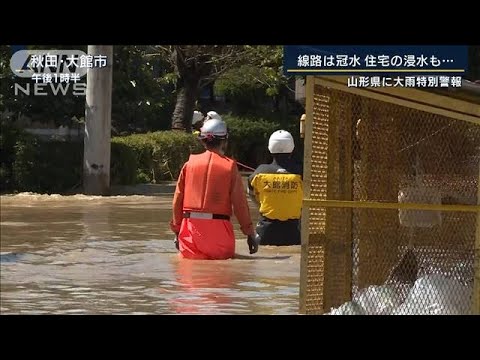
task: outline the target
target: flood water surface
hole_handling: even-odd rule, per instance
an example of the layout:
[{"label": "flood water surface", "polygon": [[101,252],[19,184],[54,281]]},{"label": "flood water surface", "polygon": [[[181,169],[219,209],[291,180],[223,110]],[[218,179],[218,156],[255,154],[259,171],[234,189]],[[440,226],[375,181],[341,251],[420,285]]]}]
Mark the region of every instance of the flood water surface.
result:
[{"label": "flood water surface", "polygon": [[[1,314],[258,314],[298,314],[300,246],[284,247],[263,247],[254,255],[249,255],[245,237],[239,230],[238,223],[234,220],[239,258],[225,261],[193,261],[178,258],[168,223],[171,215],[171,196],[123,196],[107,197],[19,194],[1,197],[1,310]],[[257,213],[252,205],[252,217],[256,220]]]}]

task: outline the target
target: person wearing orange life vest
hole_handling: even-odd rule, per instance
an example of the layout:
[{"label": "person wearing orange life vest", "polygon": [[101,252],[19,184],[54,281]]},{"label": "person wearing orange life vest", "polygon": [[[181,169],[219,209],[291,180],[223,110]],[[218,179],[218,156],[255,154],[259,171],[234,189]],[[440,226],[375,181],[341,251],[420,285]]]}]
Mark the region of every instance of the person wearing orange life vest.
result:
[{"label": "person wearing orange life vest", "polygon": [[301,244],[300,223],[303,193],[303,184],[302,180],[303,166],[294,162],[291,156],[294,149],[294,141],[292,136],[288,131],[279,130],[270,135],[268,148],[273,158],[272,164],[261,164],[248,179],[248,193],[259,206],[260,218],[256,227],[256,240],[261,245],[275,245],[280,246],[297,245]]},{"label": "person wearing orange life vest", "polygon": [[246,235],[250,253],[256,253],[259,247],[254,238],[255,234],[249,211],[247,199],[239,171],[236,162],[224,155],[228,136],[226,123],[217,119],[211,119],[206,121],[201,129],[200,139],[207,150],[200,154],[191,154],[189,160],[184,164],[178,179],[173,201],[173,217],[170,223],[171,230],[175,233],[178,244],[178,249],[182,257],[190,259],[228,259],[233,257],[235,253],[235,238],[232,224],[230,220],[233,211],[240,224],[242,232]]}]

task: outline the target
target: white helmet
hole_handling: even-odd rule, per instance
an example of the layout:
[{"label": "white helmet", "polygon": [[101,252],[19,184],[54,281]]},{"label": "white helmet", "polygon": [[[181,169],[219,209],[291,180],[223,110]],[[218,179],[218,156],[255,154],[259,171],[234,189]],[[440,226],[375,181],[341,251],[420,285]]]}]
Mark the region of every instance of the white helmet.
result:
[{"label": "white helmet", "polygon": [[199,111],[194,111],[192,121],[192,125],[194,125],[199,122],[203,120],[204,118],[203,114]]},{"label": "white helmet", "polygon": [[217,119],[221,121],[223,120],[219,114],[217,112],[213,111],[209,111],[207,114],[207,119]]},{"label": "white helmet", "polygon": [[294,141],[292,135],[288,131],[282,130],[278,130],[273,133],[270,137],[268,147],[270,153],[275,154],[285,153],[288,154],[293,152],[294,148]]},{"label": "white helmet", "polygon": [[225,139],[228,137],[227,125],[224,121],[216,119],[211,119],[205,122],[200,130],[200,139],[210,139],[214,138]]}]

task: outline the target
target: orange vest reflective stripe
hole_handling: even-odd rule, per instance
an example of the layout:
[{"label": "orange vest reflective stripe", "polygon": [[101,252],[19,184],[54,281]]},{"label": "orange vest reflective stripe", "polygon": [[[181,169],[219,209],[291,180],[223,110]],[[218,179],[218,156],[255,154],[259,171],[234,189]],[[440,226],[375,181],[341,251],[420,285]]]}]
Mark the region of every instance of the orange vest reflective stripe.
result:
[{"label": "orange vest reflective stripe", "polygon": [[184,211],[195,211],[232,216],[231,190],[232,178],[236,164],[234,161],[226,157],[207,150],[203,154],[191,155],[187,164],[185,175],[185,185],[183,205]]}]

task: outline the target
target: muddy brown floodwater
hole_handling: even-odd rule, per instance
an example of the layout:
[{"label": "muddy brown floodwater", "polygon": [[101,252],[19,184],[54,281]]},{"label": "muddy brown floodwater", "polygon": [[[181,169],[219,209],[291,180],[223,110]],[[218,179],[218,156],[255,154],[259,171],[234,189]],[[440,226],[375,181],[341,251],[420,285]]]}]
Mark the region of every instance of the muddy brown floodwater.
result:
[{"label": "muddy brown floodwater", "polygon": [[[261,247],[257,254],[249,256],[245,237],[240,233],[238,223],[234,220],[237,243],[236,253],[242,258],[222,261],[195,261],[178,259],[168,224],[170,218],[172,196],[119,196],[109,197],[19,194],[1,196],[1,314],[260,314],[298,314],[300,246],[282,247]],[[252,203],[252,217],[256,220],[257,212]]]}]

